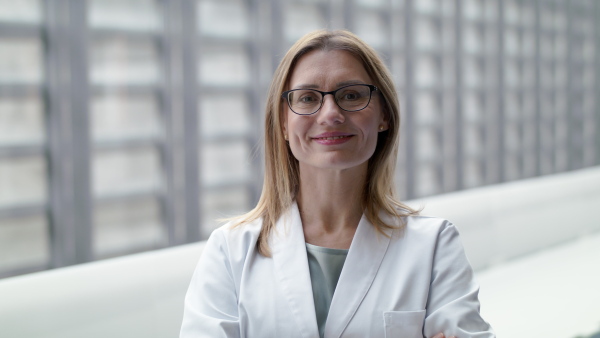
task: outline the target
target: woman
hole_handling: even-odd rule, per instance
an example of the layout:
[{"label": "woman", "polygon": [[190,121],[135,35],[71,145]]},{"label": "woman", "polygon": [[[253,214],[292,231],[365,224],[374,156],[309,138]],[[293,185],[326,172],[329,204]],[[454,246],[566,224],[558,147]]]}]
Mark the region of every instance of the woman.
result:
[{"label": "woman", "polygon": [[399,112],[397,97],[389,72],[373,50],[348,31],[317,31],[304,36],[285,55],[275,73],[269,93],[266,111],[265,140],[266,160],[263,193],[256,208],[233,222],[214,231],[206,244],[186,297],[181,337],[441,337],[454,335],[460,338],[494,336],[490,327],[479,315],[478,290],[455,228],[445,220],[418,216],[415,211],[397,201],[393,193],[393,178],[398,144]]}]

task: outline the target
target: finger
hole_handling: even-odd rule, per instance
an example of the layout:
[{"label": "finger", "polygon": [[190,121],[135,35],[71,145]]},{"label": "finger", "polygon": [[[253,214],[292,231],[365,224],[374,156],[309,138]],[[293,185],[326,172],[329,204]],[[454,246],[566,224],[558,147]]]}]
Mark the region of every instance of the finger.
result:
[{"label": "finger", "polygon": [[445,338],[444,334],[443,333],[439,333],[434,336],[431,338]]}]

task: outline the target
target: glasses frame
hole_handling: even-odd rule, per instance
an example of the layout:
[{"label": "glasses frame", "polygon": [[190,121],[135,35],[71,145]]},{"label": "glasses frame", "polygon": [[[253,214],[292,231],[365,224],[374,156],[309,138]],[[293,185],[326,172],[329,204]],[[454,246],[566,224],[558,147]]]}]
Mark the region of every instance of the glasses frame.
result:
[{"label": "glasses frame", "polygon": [[[337,106],[344,111],[350,112],[354,112],[363,110],[369,106],[373,91],[378,91],[378,88],[376,86],[369,84],[352,84],[344,86],[332,91],[326,92],[314,89],[294,89],[286,91],[281,94],[282,98],[287,101],[289,107],[292,112],[298,115],[306,116],[315,114],[322,108],[324,101],[326,95],[331,94],[334,98],[334,100]],[[355,110],[347,110],[340,106],[337,99],[335,94],[339,91],[348,87],[352,87],[353,86],[367,86],[370,90],[369,95],[369,99],[367,103],[363,108]],[[321,100],[318,108],[313,112],[309,114],[302,114],[298,113],[293,109],[289,100],[289,94],[295,91],[299,91],[302,90],[308,90],[320,93],[321,95]]]}]

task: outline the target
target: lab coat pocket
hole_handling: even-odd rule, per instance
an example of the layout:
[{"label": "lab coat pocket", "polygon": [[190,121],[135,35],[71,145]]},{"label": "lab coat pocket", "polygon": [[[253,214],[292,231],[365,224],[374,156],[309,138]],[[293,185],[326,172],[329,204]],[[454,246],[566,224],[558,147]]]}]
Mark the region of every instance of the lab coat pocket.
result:
[{"label": "lab coat pocket", "polygon": [[426,311],[424,310],[419,310],[417,311],[390,311],[384,312],[385,338],[423,338],[423,323]]}]

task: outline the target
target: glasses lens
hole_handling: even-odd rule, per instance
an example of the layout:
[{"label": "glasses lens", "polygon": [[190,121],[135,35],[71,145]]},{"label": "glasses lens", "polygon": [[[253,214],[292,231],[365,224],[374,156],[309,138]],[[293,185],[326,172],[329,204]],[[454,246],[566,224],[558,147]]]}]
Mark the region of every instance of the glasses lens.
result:
[{"label": "glasses lens", "polygon": [[371,90],[368,86],[364,85],[355,85],[342,88],[336,93],[336,100],[339,106],[343,109],[349,111],[355,111],[363,109],[369,104],[371,94]]},{"label": "glasses lens", "polygon": [[322,96],[319,92],[311,90],[294,90],[288,94],[288,101],[290,106],[292,110],[298,114],[308,115],[313,113],[319,109],[322,101]]}]

